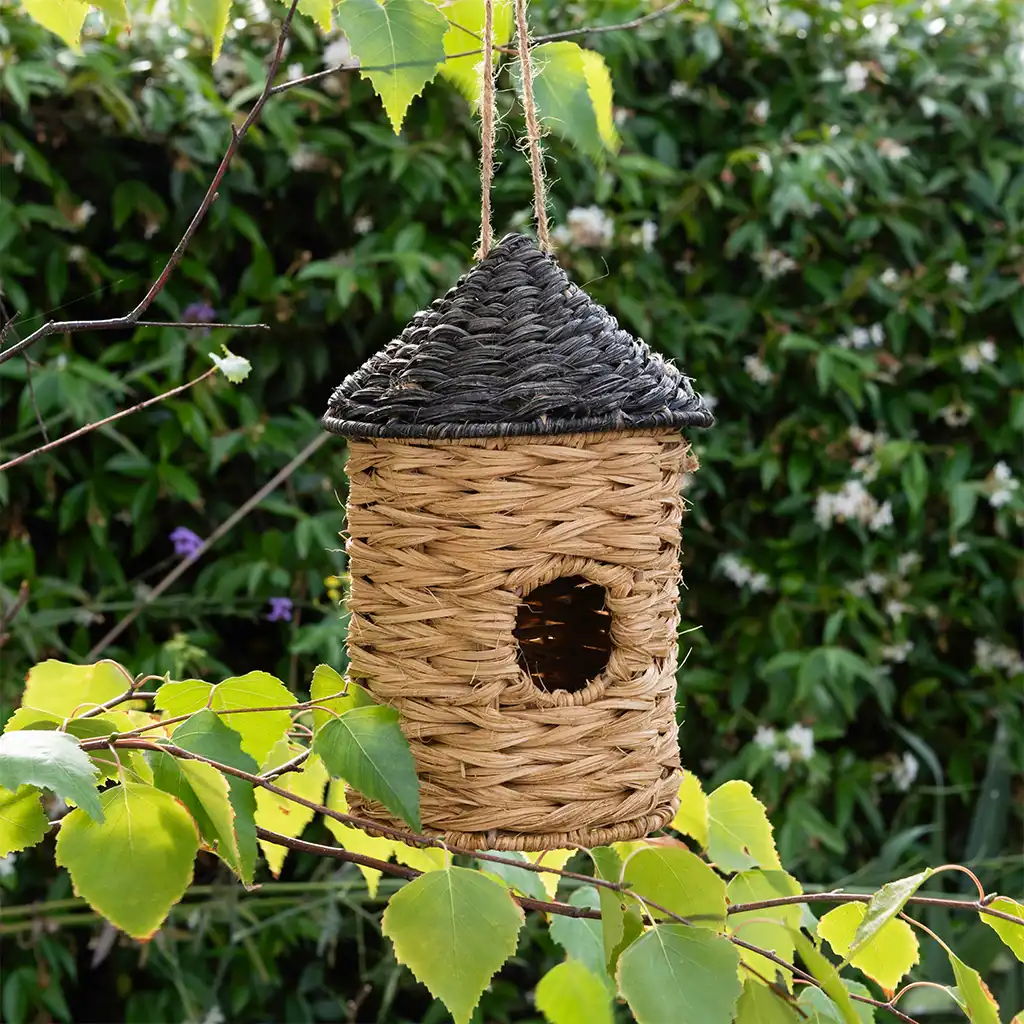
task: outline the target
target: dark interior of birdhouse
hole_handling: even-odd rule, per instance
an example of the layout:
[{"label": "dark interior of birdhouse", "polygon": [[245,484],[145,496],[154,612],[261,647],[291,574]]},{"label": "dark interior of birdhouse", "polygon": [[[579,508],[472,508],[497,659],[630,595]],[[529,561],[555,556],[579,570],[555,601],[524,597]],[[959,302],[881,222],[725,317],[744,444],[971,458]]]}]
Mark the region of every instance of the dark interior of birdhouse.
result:
[{"label": "dark interior of birdhouse", "polygon": [[561,690],[576,692],[582,690],[606,668],[611,653],[610,614],[605,606],[605,589],[580,576],[558,578],[529,593],[519,608],[514,635],[518,642],[520,666],[528,673],[537,687],[546,692]]}]

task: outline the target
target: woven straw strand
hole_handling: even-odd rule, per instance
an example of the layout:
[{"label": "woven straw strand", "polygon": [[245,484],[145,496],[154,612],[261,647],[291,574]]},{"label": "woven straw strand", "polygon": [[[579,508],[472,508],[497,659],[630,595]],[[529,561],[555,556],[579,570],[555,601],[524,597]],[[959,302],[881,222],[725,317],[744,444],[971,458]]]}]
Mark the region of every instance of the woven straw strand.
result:
[{"label": "woven straw strand", "polygon": [[547,212],[547,195],[541,141],[542,134],[534,94],[533,72],[526,12],[527,0],[515,0],[515,13],[517,26],[519,54],[521,65],[524,108],[534,196],[534,203],[539,245],[544,252],[552,251]]},{"label": "woven straw strand", "polygon": [[481,108],[481,230],[480,241],[476,256],[477,260],[483,259],[490,251],[493,239],[492,212],[492,185],[494,173],[494,156],[496,111],[493,50],[494,42],[493,20],[494,0],[485,0],[485,19],[482,44],[484,52],[482,69]]},{"label": "woven straw strand", "polygon": [[[533,850],[635,839],[665,825],[675,813],[679,771],[675,716],[681,474],[695,467],[687,446],[675,431],[661,431],[447,442],[384,439],[354,440],[349,455],[348,544],[351,577],[350,676],[399,711],[421,779],[421,811],[425,833],[465,847]],[[540,586],[576,576],[602,588],[612,650],[605,668],[583,690],[542,690],[520,665],[516,615]],[[382,806],[352,792],[352,812],[387,825],[397,824]]]}]

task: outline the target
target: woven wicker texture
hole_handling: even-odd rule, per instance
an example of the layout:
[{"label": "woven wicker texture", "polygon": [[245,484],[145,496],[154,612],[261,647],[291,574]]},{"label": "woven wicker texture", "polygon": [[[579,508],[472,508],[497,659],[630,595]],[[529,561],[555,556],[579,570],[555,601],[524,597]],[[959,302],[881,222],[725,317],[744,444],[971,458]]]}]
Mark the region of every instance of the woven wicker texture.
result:
[{"label": "woven wicker texture", "polygon": [[[423,830],[454,845],[482,849],[537,850],[629,840],[663,827],[675,813],[680,764],[675,723],[681,474],[696,467],[686,444],[674,430],[443,442],[370,439],[352,441],[349,454],[350,676],[398,710],[420,775]],[[382,806],[351,792],[351,812],[392,826],[401,825]],[[588,670],[600,673],[580,690]]]},{"label": "woven wicker texture", "polygon": [[328,430],[350,437],[452,438],[544,435],[637,428],[709,427],[714,421],[710,411],[679,370],[620,328],[614,317],[570,281],[556,261],[523,236],[509,235],[443,297],[414,318],[402,334],[346,379],[333,393],[323,423]]}]

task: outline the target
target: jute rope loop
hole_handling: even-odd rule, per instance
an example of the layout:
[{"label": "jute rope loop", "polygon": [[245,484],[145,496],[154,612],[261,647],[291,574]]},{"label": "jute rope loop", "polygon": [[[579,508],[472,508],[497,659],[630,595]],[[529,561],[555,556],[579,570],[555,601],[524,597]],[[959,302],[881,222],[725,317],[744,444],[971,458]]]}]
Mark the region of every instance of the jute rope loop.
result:
[{"label": "jute rope loop", "polygon": [[483,35],[483,53],[481,103],[481,230],[479,246],[476,253],[477,260],[483,259],[490,251],[493,240],[492,211],[492,185],[494,173],[494,160],[496,107],[494,73],[494,30],[493,26],[494,0],[485,0],[485,19]]},{"label": "jute rope loop", "polygon": [[534,195],[534,207],[540,248],[546,252],[552,251],[547,210],[547,195],[541,141],[542,134],[535,100],[533,84],[533,70],[526,13],[527,0],[515,0],[515,12],[517,27],[519,58],[521,63],[523,98]]}]

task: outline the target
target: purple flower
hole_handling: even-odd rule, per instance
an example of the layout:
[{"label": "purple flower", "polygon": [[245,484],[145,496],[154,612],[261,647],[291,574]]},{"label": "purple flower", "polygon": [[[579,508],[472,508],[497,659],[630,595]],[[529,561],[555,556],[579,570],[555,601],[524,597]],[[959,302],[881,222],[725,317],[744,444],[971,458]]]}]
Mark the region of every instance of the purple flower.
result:
[{"label": "purple flower", "polygon": [[177,527],[168,537],[174,545],[175,554],[186,557],[193,557],[203,545],[203,541],[197,534],[185,527]]},{"label": "purple flower", "polygon": [[187,306],[183,313],[182,317],[183,321],[191,323],[208,323],[216,320],[216,312],[206,301],[193,303]]},{"label": "purple flower", "polygon": [[268,622],[287,621],[291,621],[292,617],[293,603],[291,599],[287,597],[269,597],[270,611],[266,618]]}]

